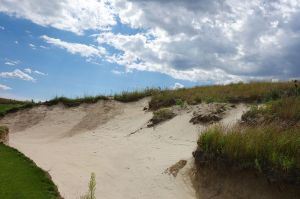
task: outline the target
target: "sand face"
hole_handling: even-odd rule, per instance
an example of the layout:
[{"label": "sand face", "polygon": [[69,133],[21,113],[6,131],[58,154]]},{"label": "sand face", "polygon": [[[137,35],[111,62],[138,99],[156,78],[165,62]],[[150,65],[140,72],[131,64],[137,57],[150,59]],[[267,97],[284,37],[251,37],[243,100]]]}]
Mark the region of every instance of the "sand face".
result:
[{"label": "sand face", "polygon": [[[192,111],[181,111],[176,117],[153,128],[144,128],[152,116],[152,112],[144,112],[143,108],[149,100],[145,99],[138,102],[125,104],[112,101],[101,101],[92,105],[84,105],[74,108],[65,108],[61,105],[50,107],[41,106],[9,115],[2,119],[0,123],[8,125],[11,130],[10,145],[18,149],[33,160],[42,168],[50,173],[62,196],[68,199],[78,198],[86,192],[91,172],[95,172],[97,184],[96,193],[97,198],[114,199],[126,198],[131,199],[151,199],[155,198],[170,199],[191,199],[196,197],[187,172],[192,165],[192,153],[195,149],[198,136],[204,126],[198,125],[192,125],[189,121],[192,116]],[[223,123],[228,124],[236,122],[244,110],[245,106],[239,106],[227,113]],[[165,171],[180,160],[188,160],[187,164],[175,177]]]}]

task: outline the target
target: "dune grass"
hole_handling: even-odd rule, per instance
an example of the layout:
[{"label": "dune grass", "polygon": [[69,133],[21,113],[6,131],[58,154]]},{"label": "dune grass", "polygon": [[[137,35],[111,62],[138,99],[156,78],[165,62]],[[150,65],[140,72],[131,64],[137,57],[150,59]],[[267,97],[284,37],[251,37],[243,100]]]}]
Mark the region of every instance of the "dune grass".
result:
[{"label": "dune grass", "polygon": [[165,108],[163,108],[159,110],[153,112],[153,116],[151,120],[150,119],[150,124],[148,124],[148,127],[152,127],[160,123],[171,119],[175,117],[176,115],[171,109]]},{"label": "dune grass", "polygon": [[248,124],[256,125],[259,123],[272,123],[276,122],[276,125],[282,124],[286,126],[290,126],[299,124],[300,118],[300,96],[291,96],[293,97],[288,97],[269,102],[265,104],[266,105],[260,107],[256,105],[251,108],[251,110],[246,113],[242,116],[242,120]]},{"label": "dune grass", "polygon": [[197,160],[216,164],[231,165],[244,169],[254,169],[265,174],[268,177],[278,180],[282,180],[298,184],[300,183],[300,128],[292,128],[283,130],[274,126],[256,126],[258,127],[235,128],[229,129],[225,129],[221,127],[215,127],[208,129],[202,133],[198,141],[198,147],[197,151],[205,155],[199,157],[195,156]]},{"label": "dune grass", "polygon": [[200,136],[198,142],[198,149],[194,154],[202,154],[194,157],[201,162],[210,162],[218,164],[229,165],[241,168],[246,168],[255,169],[265,174],[268,178],[272,178],[278,180],[282,180],[293,183],[300,184],[300,96],[293,96],[291,97],[286,97],[277,100],[271,101],[260,107],[255,106],[249,111],[245,113],[242,117],[243,124],[229,129],[219,126],[212,127],[204,131]]},{"label": "dune grass", "polygon": [[33,161],[32,161],[17,150],[5,145],[0,144],[0,198],[11,199],[52,199],[61,198],[58,192],[57,188],[51,180],[48,174],[44,171],[36,166]]},{"label": "dune grass", "polygon": [[98,102],[100,100],[106,100],[110,99],[106,96],[100,95],[96,96],[89,96],[74,98],[75,99],[64,97],[56,97],[50,100],[43,103],[42,104],[49,106],[56,105],[60,103],[68,107],[74,107],[78,106],[83,103],[85,103],[90,104]]},{"label": "dune grass", "polygon": [[251,83],[241,83],[225,85],[205,86],[190,88],[186,88],[175,90],[165,90],[160,92],[154,93],[150,102],[149,103],[149,109],[156,110],[160,108],[175,105],[178,100],[184,101],[190,104],[198,104],[202,102],[230,102],[234,103],[239,102],[246,102],[250,103],[254,102],[264,102],[279,99],[283,97],[290,96],[296,96],[300,95],[300,88],[295,86],[295,82],[280,82],[276,83],[266,82],[255,82]]},{"label": "dune grass", "polygon": [[116,101],[125,102],[132,102],[137,101],[143,98],[147,97],[152,96],[156,93],[159,93],[160,91],[160,89],[153,89],[147,88],[144,90],[140,90],[128,92],[128,91],[123,92],[119,94],[115,94],[114,97],[114,98]]}]

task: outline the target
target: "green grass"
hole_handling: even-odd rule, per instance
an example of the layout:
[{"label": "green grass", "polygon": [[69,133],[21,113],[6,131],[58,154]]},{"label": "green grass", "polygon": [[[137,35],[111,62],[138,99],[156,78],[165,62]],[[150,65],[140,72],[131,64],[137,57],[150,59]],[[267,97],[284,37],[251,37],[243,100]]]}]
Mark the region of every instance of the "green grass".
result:
[{"label": "green grass", "polygon": [[[263,173],[269,177],[287,181],[299,184],[300,182],[300,128],[293,128],[284,130],[271,126],[256,126],[258,127],[235,128],[229,129],[225,129],[221,127],[215,127],[208,129],[201,134],[198,143],[198,147],[197,151],[205,154],[202,158],[206,157],[202,160],[211,163],[230,165],[244,169],[247,168],[256,170]],[[201,158],[194,156],[201,161]]]},{"label": "green grass", "polygon": [[50,100],[43,103],[42,104],[49,106],[56,105],[60,103],[68,107],[74,107],[78,106],[83,103],[85,103],[89,104],[98,102],[100,100],[108,100],[109,98],[105,96],[101,95],[97,95],[99,96],[89,96],[74,98],[75,99],[64,97],[56,97]]},{"label": "green grass", "polygon": [[189,104],[198,104],[202,102],[230,102],[234,103],[239,102],[264,102],[279,99],[283,97],[292,96],[296,96],[300,95],[300,91],[299,87],[297,88],[293,82],[280,82],[276,83],[266,82],[255,82],[251,83],[241,83],[225,85],[208,86],[204,86],[191,88],[187,88],[175,90],[166,90],[159,92],[154,93],[153,97],[149,103],[149,109],[156,110],[162,107],[168,107],[176,104],[180,100],[188,103]]},{"label": "green grass", "polygon": [[166,108],[163,108],[159,110],[153,112],[153,116],[151,120],[150,121],[151,123],[147,126],[150,127],[154,126],[160,123],[171,119],[177,115],[170,109]]},{"label": "green grass", "polygon": [[48,174],[44,171],[36,166],[34,162],[15,149],[14,149],[0,143],[0,198],[11,199],[50,199],[61,198],[59,192],[58,194],[57,188],[51,180]]},{"label": "green grass", "polygon": [[298,125],[300,121],[300,96],[291,96],[293,97],[288,97],[269,102],[265,104],[266,105],[260,107],[256,106],[253,106],[250,111],[249,111],[242,116],[243,121],[244,121],[249,124],[256,125],[259,123],[276,123],[276,125],[282,124],[286,126],[289,126]]},{"label": "green grass", "polygon": [[120,93],[122,94],[116,94],[115,93],[114,98],[116,101],[125,102],[132,102],[140,100],[140,99],[154,95],[156,93],[160,92],[160,89],[151,89],[147,88],[147,89],[139,91],[125,92]]}]

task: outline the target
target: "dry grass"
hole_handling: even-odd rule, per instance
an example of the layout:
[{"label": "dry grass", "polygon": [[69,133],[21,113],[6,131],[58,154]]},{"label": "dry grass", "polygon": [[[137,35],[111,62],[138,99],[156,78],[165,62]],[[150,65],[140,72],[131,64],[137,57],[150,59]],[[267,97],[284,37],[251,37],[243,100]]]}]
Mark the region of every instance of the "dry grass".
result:
[{"label": "dry grass", "polygon": [[156,110],[162,107],[166,107],[170,106],[175,105],[178,100],[184,101],[190,104],[198,104],[202,102],[230,102],[234,103],[239,102],[261,102],[273,100],[288,96],[293,96],[300,95],[300,89],[295,87],[294,82],[280,82],[276,83],[266,82],[255,82],[251,83],[242,83],[225,85],[211,86],[207,86],[190,88],[175,90],[167,90],[155,93],[152,98],[149,104],[149,109]]},{"label": "dry grass", "polygon": [[148,125],[148,127],[152,127],[160,123],[171,119],[177,115],[172,111],[173,110],[166,108],[164,108],[153,112],[153,116]]},{"label": "dry grass", "polygon": [[116,94],[115,93],[114,98],[116,101],[125,102],[132,102],[140,100],[140,99],[154,95],[156,93],[160,92],[160,90],[158,89],[151,89],[147,88],[147,89],[139,91],[125,92],[127,91],[120,93],[122,94]]},{"label": "dry grass", "polygon": [[[277,128],[274,126],[260,126],[256,127],[237,128],[229,129],[225,129],[221,127],[214,127],[209,129],[202,133],[198,141],[198,148],[196,153],[194,153],[196,160],[212,163],[222,164],[227,166],[229,165],[241,168],[242,169],[255,169],[263,173],[270,179],[282,180],[298,184],[300,183],[300,129],[294,128],[284,130]],[[202,153],[202,157],[198,155]]]}]

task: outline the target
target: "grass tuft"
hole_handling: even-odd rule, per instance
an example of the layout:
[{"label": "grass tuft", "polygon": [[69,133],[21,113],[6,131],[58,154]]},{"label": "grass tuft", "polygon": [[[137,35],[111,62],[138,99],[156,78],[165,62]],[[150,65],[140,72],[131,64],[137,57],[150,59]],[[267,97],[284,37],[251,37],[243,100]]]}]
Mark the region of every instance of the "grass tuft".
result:
[{"label": "grass tuft", "polygon": [[151,89],[147,88],[147,89],[141,91],[123,92],[120,94],[118,94],[114,95],[114,99],[117,101],[124,102],[134,102],[146,97],[148,97],[154,95],[156,93],[160,92],[160,89]]},{"label": "grass tuft", "polygon": [[153,116],[148,125],[148,127],[152,127],[160,123],[171,119],[175,117],[176,115],[172,110],[167,108],[164,108],[153,112]]}]

